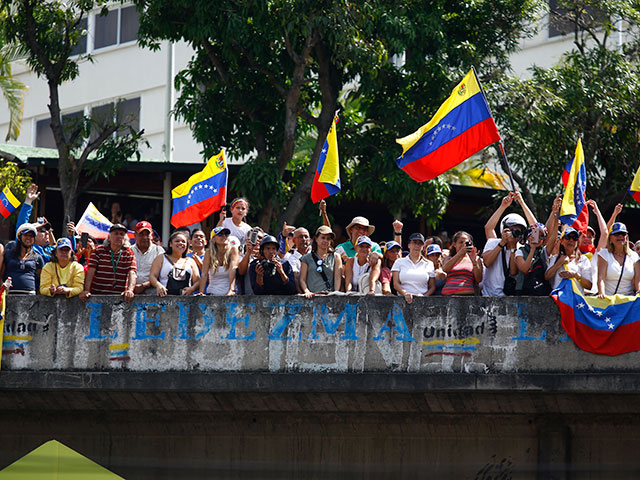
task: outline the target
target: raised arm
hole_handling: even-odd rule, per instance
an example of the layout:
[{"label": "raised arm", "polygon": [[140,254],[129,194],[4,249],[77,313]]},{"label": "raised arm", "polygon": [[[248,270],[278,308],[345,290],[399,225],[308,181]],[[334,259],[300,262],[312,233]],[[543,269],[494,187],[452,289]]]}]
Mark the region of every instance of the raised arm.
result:
[{"label": "raised arm", "polygon": [[592,208],[593,212],[596,216],[600,233],[600,236],[598,244],[596,248],[596,252],[606,247],[608,238],[608,227],[603,217],[595,200],[589,200],[585,203]]},{"label": "raised arm", "polygon": [[509,192],[502,200],[500,205],[496,211],[492,215],[487,222],[484,227],[486,239],[497,238],[495,228],[500,220],[505,210],[512,204],[514,196],[514,192]]},{"label": "raised arm", "polygon": [[614,208],[614,210],[609,220],[606,225],[606,229],[607,235],[611,227],[615,222],[617,217],[621,212],[623,207],[622,204],[617,204]]},{"label": "raised arm", "polygon": [[557,234],[559,226],[559,214],[561,206],[562,198],[561,194],[555,198],[553,203],[552,208],[546,223],[546,226],[548,233],[545,247],[548,255],[550,256],[557,241]]},{"label": "raised arm", "polygon": [[529,225],[532,225],[538,222],[535,217],[529,208],[524,201],[520,192],[516,191],[513,195],[514,200],[517,201],[523,210],[526,219]]},{"label": "raised arm", "polygon": [[321,200],[319,204],[319,210],[322,217],[323,223],[323,225],[325,225],[331,228],[331,223],[327,214],[326,202],[325,200]]}]

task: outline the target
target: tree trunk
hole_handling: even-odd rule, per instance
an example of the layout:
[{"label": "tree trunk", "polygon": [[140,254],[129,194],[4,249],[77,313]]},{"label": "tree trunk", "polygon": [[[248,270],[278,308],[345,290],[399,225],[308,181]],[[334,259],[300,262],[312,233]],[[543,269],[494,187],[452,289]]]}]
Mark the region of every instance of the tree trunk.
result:
[{"label": "tree trunk", "polygon": [[58,174],[63,202],[63,219],[61,229],[62,234],[60,236],[66,235],[66,225],[68,216],[73,222],[77,223],[76,213],[78,189],[79,177],[79,172],[72,168],[68,159],[59,158]]}]

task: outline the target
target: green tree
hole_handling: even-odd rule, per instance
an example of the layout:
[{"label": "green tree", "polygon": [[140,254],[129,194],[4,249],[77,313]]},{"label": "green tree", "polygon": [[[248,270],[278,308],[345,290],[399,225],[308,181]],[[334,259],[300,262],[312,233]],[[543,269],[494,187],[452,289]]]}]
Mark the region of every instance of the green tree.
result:
[{"label": "green tree", "polygon": [[75,79],[79,75],[78,62],[83,58],[73,55],[73,50],[82,36],[87,34],[80,27],[82,19],[94,8],[104,7],[108,2],[101,0],[42,1],[38,0],[0,0],[0,14],[5,17],[4,29],[8,41],[26,49],[26,62],[36,74],[46,80],[49,92],[49,108],[52,130],[59,156],[58,172],[65,214],[75,218],[79,179],[83,172],[88,170],[91,175],[111,175],[121,164],[134,155],[139,155],[138,148],[142,132],[135,132],[124,118],[118,115],[96,119],[84,116],[72,124],[63,125],[58,89],[62,83]]},{"label": "green tree", "polygon": [[19,45],[7,43],[5,37],[3,26],[6,20],[6,15],[0,12],[0,89],[9,109],[9,113],[10,117],[8,131],[4,141],[16,140],[20,133],[24,102],[24,93],[26,86],[12,76],[12,63],[25,54],[24,50]]},{"label": "green tree", "polygon": [[[189,66],[175,78],[181,92],[175,111],[189,124],[208,156],[224,144],[231,152],[251,158],[233,184],[261,208],[260,224],[268,225],[275,211],[283,212],[280,218],[292,223],[307,201],[322,146],[337,107],[342,109],[338,138],[343,176],[342,199],[351,195],[378,201],[397,211],[411,207],[414,213],[426,215],[433,224],[445,209],[449,187],[440,179],[417,185],[394,165],[400,150],[393,140],[414,131],[430,117],[473,62],[492,71],[505,65],[505,53],[515,46],[534,7],[532,0],[500,0],[496,2],[392,1],[345,2],[277,0],[236,2],[232,0],[179,2],[175,0],[135,0],[141,12],[140,40],[154,48],[160,39],[185,40],[197,51]],[[309,154],[294,156],[297,144],[311,134],[316,139]],[[399,67],[392,57],[406,54],[404,65]]]},{"label": "green tree", "polygon": [[[565,164],[573,156],[578,138],[582,134],[587,174],[587,196],[596,200],[604,212],[621,201],[637,167],[640,156],[640,72],[638,60],[638,36],[637,31],[639,15],[635,2],[618,2],[606,1],[588,2],[571,0],[560,2],[558,8],[551,12],[552,21],[561,24],[573,37],[574,49],[563,56],[556,66],[546,69],[535,67],[531,69],[531,78],[526,80],[507,78],[492,85],[490,95],[495,100],[503,100],[494,111],[511,161],[518,172],[516,179],[524,191],[529,190],[546,198],[561,192],[560,176]],[[624,43],[619,43],[620,38],[626,39]]]}]

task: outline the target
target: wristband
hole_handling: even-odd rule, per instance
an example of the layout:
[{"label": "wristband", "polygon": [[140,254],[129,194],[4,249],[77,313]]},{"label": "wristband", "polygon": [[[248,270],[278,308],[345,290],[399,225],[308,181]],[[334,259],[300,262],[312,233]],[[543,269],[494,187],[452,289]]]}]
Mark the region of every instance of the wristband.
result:
[{"label": "wristband", "polygon": [[394,232],[394,235],[399,236],[397,235],[402,235],[402,231],[398,232]]}]

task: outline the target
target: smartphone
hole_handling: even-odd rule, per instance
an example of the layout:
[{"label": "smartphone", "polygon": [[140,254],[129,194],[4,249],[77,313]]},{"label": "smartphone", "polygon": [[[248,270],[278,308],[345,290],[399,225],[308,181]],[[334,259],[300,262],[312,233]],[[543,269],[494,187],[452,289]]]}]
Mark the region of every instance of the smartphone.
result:
[{"label": "smartphone", "polygon": [[254,229],[255,230],[251,230],[249,234],[249,238],[250,242],[254,245],[257,243],[258,231]]},{"label": "smartphone", "polygon": [[70,215],[67,215],[67,224],[71,222],[71,218]]},{"label": "smartphone", "polygon": [[533,243],[538,243],[540,238],[540,232],[538,228],[537,227],[532,229],[530,237],[530,242]]},{"label": "smartphone", "polygon": [[85,232],[81,234],[81,246],[82,248],[86,248],[87,246],[89,234],[86,232]]},{"label": "smartphone", "polygon": [[465,244],[467,247],[471,247],[473,246],[473,242],[472,241],[469,241],[465,242]]}]

